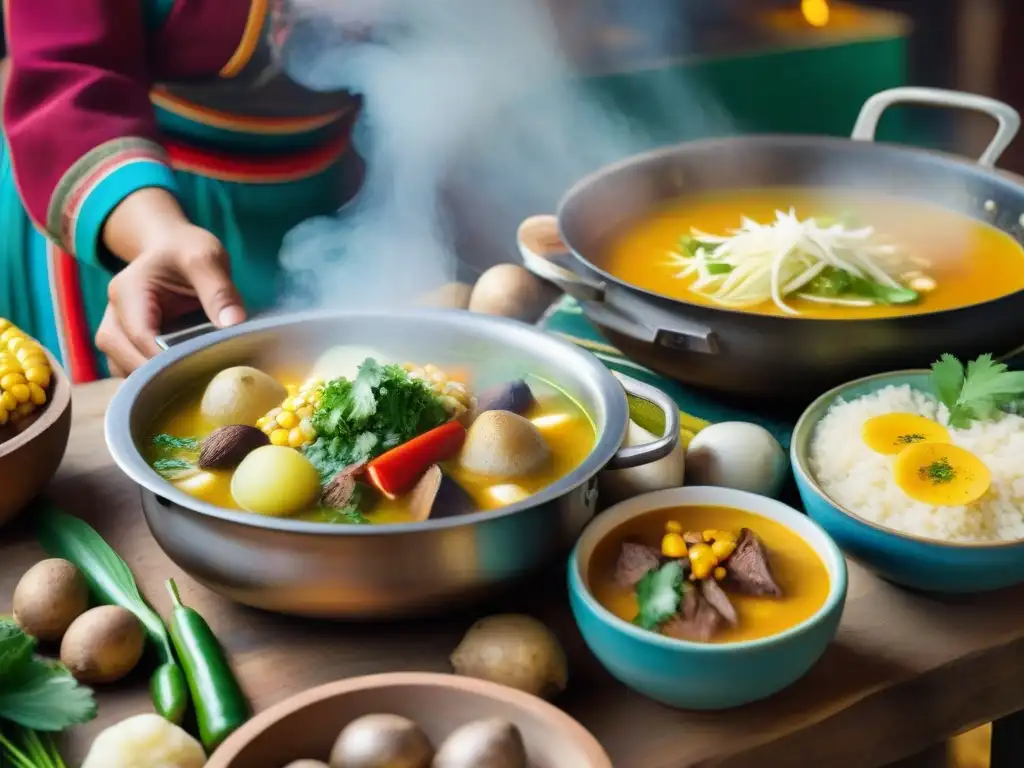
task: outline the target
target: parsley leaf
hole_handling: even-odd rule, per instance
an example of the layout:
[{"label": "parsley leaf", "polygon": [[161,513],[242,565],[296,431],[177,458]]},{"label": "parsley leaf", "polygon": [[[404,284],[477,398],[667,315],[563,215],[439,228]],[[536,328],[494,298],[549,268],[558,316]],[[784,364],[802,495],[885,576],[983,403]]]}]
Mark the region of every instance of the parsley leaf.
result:
[{"label": "parsley leaf", "polygon": [[80,685],[64,667],[35,659],[32,654],[36,642],[21,631],[13,621],[3,618],[0,622],[0,721],[5,720],[38,731],[60,731],[72,725],[89,721],[96,716],[96,706],[91,690]]},{"label": "parsley leaf", "polygon": [[638,582],[635,588],[639,611],[633,623],[645,629],[656,630],[679,611],[684,585],[682,561],[673,560],[664,564],[658,569],[650,571]]},{"label": "parsley leaf", "polygon": [[371,459],[390,449],[446,422],[450,415],[441,401],[426,382],[411,377],[398,365],[382,365],[372,358],[366,358],[353,381],[341,378],[330,381],[324,388],[320,403],[313,415],[312,422],[318,436],[317,440],[305,450],[306,455],[319,471],[323,480],[327,481],[343,467]]},{"label": "parsley leaf", "polygon": [[991,419],[1005,407],[1024,396],[1024,371],[1010,371],[1004,363],[996,362],[990,354],[983,355],[968,364],[965,369],[961,362],[951,355],[946,354],[937,362],[932,365],[932,385],[937,397],[949,410],[949,425],[955,428],[968,428],[972,421]]}]

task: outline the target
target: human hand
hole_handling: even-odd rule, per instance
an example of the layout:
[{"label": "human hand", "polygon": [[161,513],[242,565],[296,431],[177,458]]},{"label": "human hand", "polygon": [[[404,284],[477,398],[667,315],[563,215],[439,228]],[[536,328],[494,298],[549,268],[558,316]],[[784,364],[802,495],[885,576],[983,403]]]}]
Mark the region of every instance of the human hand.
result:
[{"label": "human hand", "polygon": [[184,221],[166,230],[112,279],[108,292],[109,302],[96,336],[97,347],[108,357],[112,375],[126,376],[161,351],[155,339],[166,323],[200,308],[217,327],[233,326],[246,318],[241,299],[231,279],[228,257],[221,242],[207,231]]}]

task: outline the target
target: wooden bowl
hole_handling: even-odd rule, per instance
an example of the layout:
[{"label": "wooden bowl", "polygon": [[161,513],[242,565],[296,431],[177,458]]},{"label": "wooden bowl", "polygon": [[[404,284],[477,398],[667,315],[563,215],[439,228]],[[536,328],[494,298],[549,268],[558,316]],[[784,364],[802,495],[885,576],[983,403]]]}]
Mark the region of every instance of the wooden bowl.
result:
[{"label": "wooden bowl", "polygon": [[45,487],[60,465],[68,443],[71,423],[71,383],[55,358],[46,351],[52,371],[48,400],[39,417],[21,432],[0,444],[0,526],[12,519]]},{"label": "wooden bowl", "polygon": [[401,715],[418,723],[437,747],[456,728],[478,718],[501,717],[517,725],[526,742],[530,768],[612,768],[612,762],[594,737],[566,713],[534,696],[490,682],[448,674],[408,672],[371,675],[342,680],[302,692],[259,714],[235,733],[213,754],[204,768],[283,768],[298,758],[326,760],[339,733],[350,721],[365,714],[386,713]]}]

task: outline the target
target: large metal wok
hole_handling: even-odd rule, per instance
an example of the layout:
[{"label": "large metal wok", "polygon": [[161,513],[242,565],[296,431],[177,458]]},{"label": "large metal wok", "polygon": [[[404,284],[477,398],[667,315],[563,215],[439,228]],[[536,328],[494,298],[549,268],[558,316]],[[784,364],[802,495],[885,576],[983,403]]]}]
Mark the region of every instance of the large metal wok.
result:
[{"label": "large metal wok", "polygon": [[[1021,242],[1024,237],[1024,179],[994,170],[994,163],[1015,136],[1020,124],[1019,114],[1005,103],[965,93],[919,88],[899,88],[877,94],[864,105],[850,139],[789,135],[761,135],[686,143],[635,156],[602,169],[577,183],[563,198],[556,217],[534,217],[520,228],[519,246],[527,268],[577,299],[590,320],[627,356],[655,370],[691,385],[740,396],[804,400],[849,379],[892,369],[926,367],[943,352],[969,358],[985,352],[1004,356],[1024,345],[1024,292],[955,310],[900,317],[849,321],[767,316],[691,304],[661,296],[619,280],[598,266],[610,238],[667,200],[708,191],[771,186],[836,186],[874,190],[938,203],[1000,228]],[[874,143],[875,128],[882,113],[897,102],[971,109],[989,114],[999,123],[996,135],[977,163],[935,151]]]}]

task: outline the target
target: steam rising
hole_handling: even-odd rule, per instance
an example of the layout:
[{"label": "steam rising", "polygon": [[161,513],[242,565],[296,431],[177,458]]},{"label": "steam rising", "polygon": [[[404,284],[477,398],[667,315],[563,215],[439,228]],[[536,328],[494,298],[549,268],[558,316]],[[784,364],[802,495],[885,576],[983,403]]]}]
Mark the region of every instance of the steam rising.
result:
[{"label": "steam rising", "polygon": [[[461,216],[470,217],[477,244],[489,252],[475,256],[490,263],[515,259],[514,228],[508,228],[509,219],[551,210],[567,186],[583,174],[650,145],[649,141],[585,92],[564,55],[547,4],[536,0],[299,0],[300,19],[293,30],[284,64],[292,78],[318,90],[346,88],[364,97],[364,112],[356,144],[368,167],[363,191],[335,217],[320,217],[295,228],[285,240],[281,261],[290,285],[285,304],[350,309],[395,307],[455,277],[459,267],[448,208],[455,205]],[[644,99],[665,99],[678,107],[684,94],[645,94]],[[369,40],[353,40],[350,31],[359,28],[372,29]],[[704,110],[695,108],[691,114],[705,121]],[[462,264],[462,279],[475,279]]]}]

